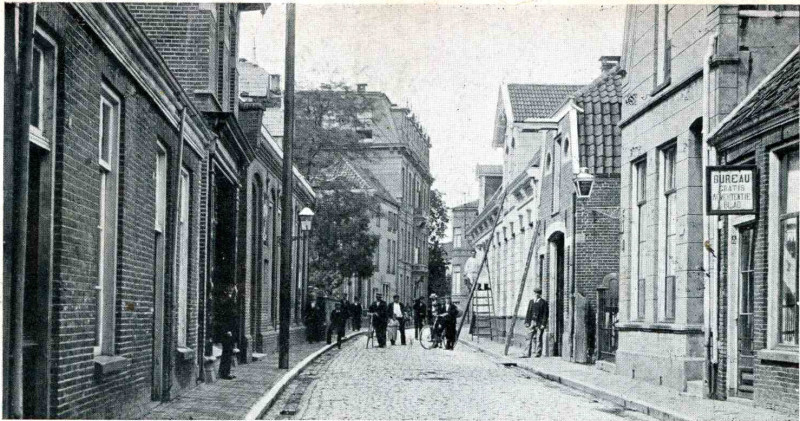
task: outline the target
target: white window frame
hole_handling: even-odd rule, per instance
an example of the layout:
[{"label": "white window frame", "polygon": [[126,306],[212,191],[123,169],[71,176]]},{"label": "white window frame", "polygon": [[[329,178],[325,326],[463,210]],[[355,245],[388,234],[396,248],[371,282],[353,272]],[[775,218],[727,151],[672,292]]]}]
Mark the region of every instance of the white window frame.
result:
[{"label": "white window frame", "polygon": [[669,10],[670,6],[666,4],[656,6],[655,10],[656,16],[656,32],[654,50],[655,48],[654,62],[655,60],[654,89],[665,86],[669,83],[671,70],[670,61],[671,41],[669,31]]},{"label": "white window frame", "polygon": [[179,267],[177,291],[178,311],[178,326],[177,343],[179,347],[186,347],[188,334],[188,306],[189,256],[190,237],[191,235],[189,227],[190,223],[191,177],[189,172],[185,167],[181,169],[179,188],[179,197],[180,211],[178,224],[179,244]]},{"label": "white window frame", "polygon": [[[51,146],[55,137],[56,107],[57,99],[57,77],[56,73],[58,58],[58,49],[55,39],[44,32],[37,27],[34,38],[34,55],[37,52],[41,54],[39,73],[39,85],[37,91],[31,95],[37,95],[39,100],[39,108],[38,112],[39,122],[39,126],[29,125],[30,141],[46,150],[51,150]],[[49,102],[46,100],[44,87],[49,78],[52,82],[52,94]],[[52,110],[48,122],[46,118],[45,112],[48,108]],[[52,79],[48,77],[52,71]]]},{"label": "white window frame", "polygon": [[[633,206],[632,216],[631,220],[633,237],[631,255],[632,264],[631,269],[634,275],[630,278],[631,301],[631,320],[643,321],[646,314],[646,303],[640,303],[640,291],[646,294],[646,289],[641,288],[647,281],[643,282],[645,269],[645,257],[642,251],[646,232],[646,227],[642,225],[645,213],[645,207],[647,203],[647,159],[646,155],[631,162],[632,175],[631,202]],[[638,310],[643,306],[643,311]]]},{"label": "white window frame", "polygon": [[[676,210],[677,179],[676,172],[677,144],[674,140],[659,149],[660,162],[659,169],[659,196],[661,200],[659,210],[664,216],[664,223],[659,225],[659,248],[664,251],[659,254],[659,262],[658,279],[663,281],[658,287],[661,298],[658,307],[664,312],[659,315],[664,321],[673,322],[676,316],[677,304],[676,290],[677,274],[675,269],[677,244],[677,227],[673,216]],[[675,240],[670,245],[670,239]],[[672,297],[672,302],[668,299]],[[670,277],[672,278],[670,286]]]},{"label": "white window frame", "polygon": [[461,293],[461,288],[462,274],[460,265],[453,265],[453,274],[452,278],[453,286],[453,295],[457,295]]},{"label": "white window frame", "polygon": [[553,143],[553,166],[552,179],[551,200],[552,198],[551,207],[551,213],[556,215],[560,210],[560,204],[561,160],[561,140],[557,136]]},{"label": "white window frame", "polygon": [[794,344],[781,343],[779,330],[781,329],[779,313],[781,310],[779,301],[780,297],[779,289],[781,285],[781,273],[782,266],[781,257],[782,239],[780,229],[781,222],[780,217],[781,167],[781,157],[792,148],[799,148],[796,141],[789,145],[772,150],[769,155],[769,183],[768,218],[768,290],[767,349],[797,353],[798,345]]},{"label": "white window frame", "polygon": [[118,146],[121,129],[120,122],[121,100],[107,85],[103,84],[99,107],[98,147],[104,130],[103,123],[105,117],[103,104],[109,104],[112,111],[109,145],[109,161],[103,160],[98,152],[98,162],[100,174],[100,215],[98,229],[99,238],[98,259],[98,283],[96,287],[98,295],[96,321],[98,327],[96,332],[97,336],[93,349],[94,355],[114,355],[116,283],[117,255],[117,217],[118,195],[118,167],[119,163]]}]

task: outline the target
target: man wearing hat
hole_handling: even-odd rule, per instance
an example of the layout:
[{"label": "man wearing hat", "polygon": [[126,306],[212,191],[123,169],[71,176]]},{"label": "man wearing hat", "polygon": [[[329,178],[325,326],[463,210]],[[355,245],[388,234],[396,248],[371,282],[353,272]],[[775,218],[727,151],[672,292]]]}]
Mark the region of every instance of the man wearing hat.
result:
[{"label": "man wearing hat", "polygon": [[388,321],[389,311],[388,307],[385,301],[384,301],[381,293],[376,293],[376,301],[370,305],[369,312],[372,316],[372,322],[377,338],[379,348],[386,348],[386,333]]},{"label": "man wearing hat", "polygon": [[535,298],[529,301],[525,322],[525,326],[529,328],[530,334],[528,347],[526,355],[520,356],[523,358],[530,358],[531,354],[531,347],[535,342],[536,358],[541,357],[543,346],[543,335],[548,323],[549,310],[547,301],[541,298],[542,291],[540,287],[534,288]]},{"label": "man wearing hat", "polygon": [[421,339],[418,337],[427,318],[427,306],[425,303],[425,296],[420,296],[415,302],[413,306],[414,316],[415,339]]}]

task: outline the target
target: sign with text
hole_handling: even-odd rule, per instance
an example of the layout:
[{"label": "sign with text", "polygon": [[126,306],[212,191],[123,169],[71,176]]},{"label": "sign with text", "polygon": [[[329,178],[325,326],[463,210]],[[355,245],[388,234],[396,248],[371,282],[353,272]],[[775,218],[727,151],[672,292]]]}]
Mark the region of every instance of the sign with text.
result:
[{"label": "sign with text", "polygon": [[753,214],[757,212],[757,167],[753,165],[726,165],[724,166],[709,166],[706,170],[706,190],[707,214],[712,215],[743,214]]}]

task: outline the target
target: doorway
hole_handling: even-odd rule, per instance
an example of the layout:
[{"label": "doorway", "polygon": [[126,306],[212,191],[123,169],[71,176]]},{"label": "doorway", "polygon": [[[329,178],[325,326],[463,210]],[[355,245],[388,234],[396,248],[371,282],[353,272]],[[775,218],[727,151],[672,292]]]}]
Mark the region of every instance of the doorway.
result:
[{"label": "doorway", "polygon": [[166,235],[167,169],[167,152],[163,145],[159,143],[156,160],[156,172],[155,193],[156,213],[154,231],[154,251],[153,316],[152,380],[151,389],[151,399],[156,401],[163,399],[164,385],[164,361],[165,305],[166,253]]},{"label": "doorway", "polygon": [[52,164],[48,150],[31,143],[29,161],[27,232],[27,241],[24,295],[23,322],[23,371],[24,375],[22,379],[23,418],[48,418],[49,360],[48,361],[50,321],[52,218]]},{"label": "doorway", "polygon": [[739,281],[738,288],[739,296],[737,308],[738,316],[738,335],[737,348],[738,354],[737,391],[739,397],[752,398],[753,393],[755,353],[753,347],[753,316],[754,288],[753,280],[755,243],[755,224],[747,224],[739,228],[739,256],[738,263]]},{"label": "doorway", "polygon": [[261,309],[263,272],[263,256],[262,258],[264,240],[263,219],[263,195],[262,184],[259,177],[256,176],[251,187],[251,251],[250,255],[252,264],[251,271],[250,330],[250,336],[256,345],[257,351],[262,351],[262,347],[260,335],[261,331]]},{"label": "doorway", "polygon": [[236,202],[237,188],[224,177],[218,177],[215,181],[214,216],[212,221],[213,239],[213,255],[212,288],[211,292],[213,305],[212,310],[211,337],[213,343],[220,343],[224,334],[228,331],[232,333],[234,340],[240,340],[239,293],[236,281],[236,238],[237,222],[236,213],[237,209]]},{"label": "doorway", "polygon": [[554,301],[555,315],[555,328],[553,337],[554,341],[553,348],[553,356],[563,356],[562,350],[564,329],[565,293],[564,252],[564,237],[563,233],[557,232],[551,236],[550,243],[550,259],[552,279],[554,283],[554,294],[551,299]]}]

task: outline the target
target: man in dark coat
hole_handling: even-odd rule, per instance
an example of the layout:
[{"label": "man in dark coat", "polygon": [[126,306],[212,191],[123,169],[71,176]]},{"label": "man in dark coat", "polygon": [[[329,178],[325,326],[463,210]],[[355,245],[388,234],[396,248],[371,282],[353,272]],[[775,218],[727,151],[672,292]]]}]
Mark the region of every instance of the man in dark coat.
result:
[{"label": "man in dark coat", "polygon": [[317,313],[316,317],[317,323],[316,340],[320,341],[324,340],[326,334],[327,326],[327,319],[326,302],[324,296],[318,294],[316,303]]},{"label": "man in dark coat", "polygon": [[429,324],[431,324],[435,343],[433,347],[439,347],[443,339],[446,319],[447,309],[443,301],[438,299],[438,297],[435,293],[430,296],[431,301],[429,315]]},{"label": "man in dark coat", "polygon": [[352,318],[353,330],[358,332],[361,328],[362,314],[363,309],[358,297],[354,297],[354,301],[351,305],[349,311],[350,309],[350,317]]},{"label": "man in dark coat", "polygon": [[427,307],[424,301],[424,297],[420,296],[415,302],[413,306],[414,316],[415,339],[419,339],[419,335],[427,317]]},{"label": "man in dark coat", "polygon": [[[399,330],[401,338],[401,345],[406,345],[405,328],[405,312],[406,308],[399,300],[399,295],[395,294],[393,297],[393,302],[389,306],[389,319],[395,319],[399,324]],[[396,340],[392,339],[390,344],[395,345],[395,341]]]},{"label": "man in dark coat", "polygon": [[376,296],[376,300],[369,308],[369,313],[373,316],[372,319],[373,326],[376,334],[379,348],[386,348],[386,332],[388,321],[389,309],[386,303],[383,299],[382,294],[378,293]]},{"label": "man in dark coat", "polygon": [[219,369],[219,375],[220,379],[234,379],[235,377],[230,374],[235,344],[233,336],[231,331],[227,331],[222,337],[222,352]]},{"label": "man in dark coat", "polygon": [[453,303],[451,298],[447,297],[446,313],[444,317],[444,333],[446,341],[445,345],[445,349],[449,350],[453,349],[456,337],[456,329],[457,319],[460,312],[457,306]]},{"label": "man in dark coat", "polygon": [[317,342],[318,322],[318,316],[319,312],[317,298],[315,292],[310,292],[304,313],[304,324],[306,327],[306,336],[309,343]]},{"label": "man in dark coat", "polygon": [[[336,332],[337,338],[337,345],[340,350],[341,348],[341,341],[345,334],[345,325],[347,318],[347,313],[342,308],[341,302],[337,302],[334,309],[330,315],[330,327],[329,331]],[[328,342],[330,344],[330,336]]]},{"label": "man in dark coat", "polygon": [[526,355],[520,356],[523,358],[530,358],[532,345],[535,344],[536,358],[541,357],[543,345],[543,335],[548,323],[549,309],[547,301],[541,298],[542,289],[538,287],[534,289],[535,298],[529,301],[525,322],[525,326],[529,328],[530,332],[529,342]]},{"label": "man in dark coat", "polygon": [[344,325],[346,329],[347,326],[347,321],[350,317],[350,310],[351,304],[348,298],[347,294],[343,294],[342,300],[340,301],[341,303],[341,309],[343,313],[344,321]]}]

